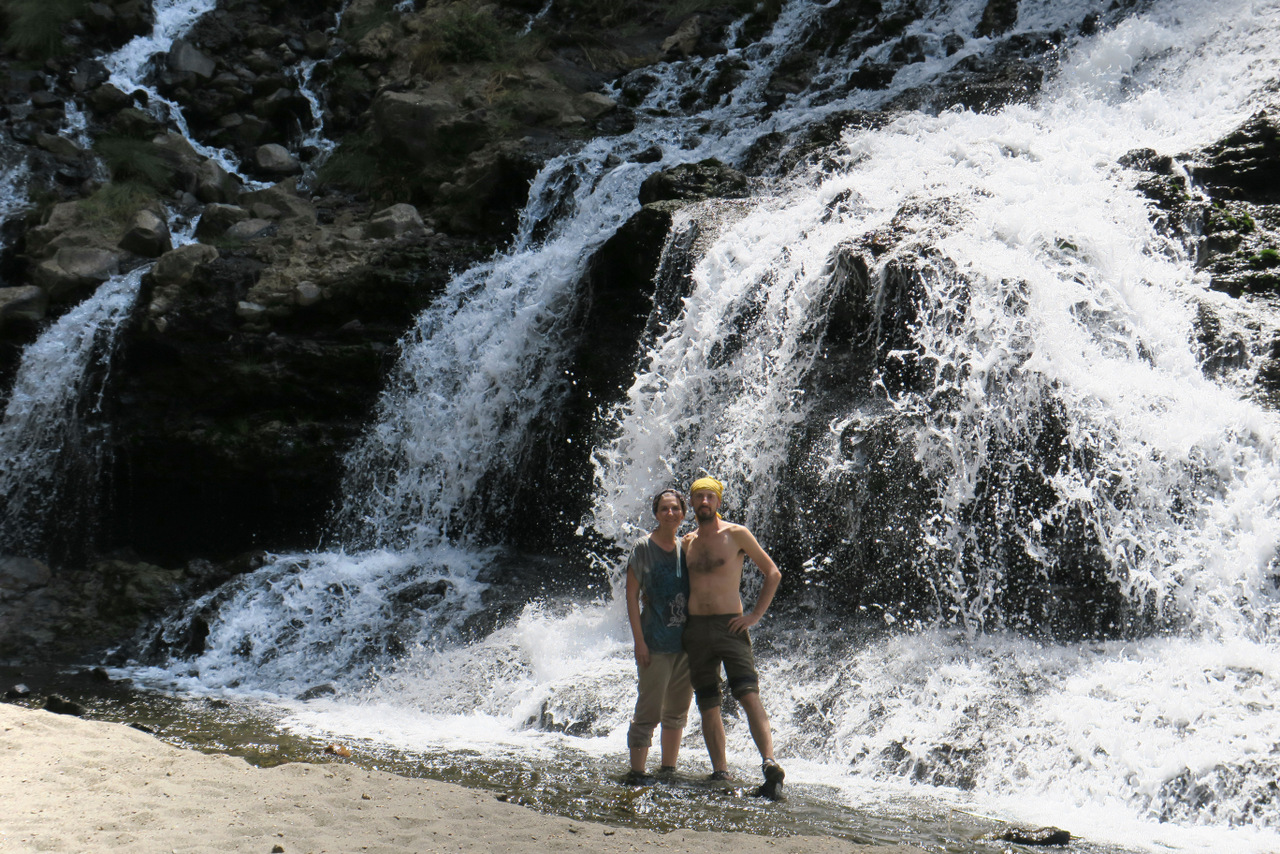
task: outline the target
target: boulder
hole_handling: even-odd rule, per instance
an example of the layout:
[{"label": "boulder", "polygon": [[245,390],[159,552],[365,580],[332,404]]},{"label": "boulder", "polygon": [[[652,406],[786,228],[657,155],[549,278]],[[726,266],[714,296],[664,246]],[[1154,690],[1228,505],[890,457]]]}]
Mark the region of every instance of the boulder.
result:
[{"label": "boulder", "polygon": [[385,61],[392,56],[395,46],[400,37],[399,29],[392,22],[385,22],[370,31],[353,46],[353,56],[359,60],[368,61]]},{"label": "boulder", "polygon": [[46,220],[43,224],[29,230],[26,236],[26,249],[34,257],[43,257],[59,236],[79,226],[81,222],[81,210],[78,202],[62,202],[52,207]]},{"label": "boulder", "polygon": [[428,90],[424,92],[397,92],[385,91],[376,98],[371,109],[374,128],[381,138],[397,145],[405,152],[425,160],[430,156],[432,149],[429,144],[431,137],[439,125],[457,113],[458,105],[444,93]]},{"label": "boulder", "polygon": [[307,307],[318,303],[323,297],[323,291],[321,287],[313,282],[305,281],[298,284],[294,290],[296,304],[302,307]]},{"label": "boulder", "polygon": [[149,113],[130,105],[116,111],[112,116],[110,122],[111,133],[138,139],[149,139],[163,132],[164,128],[163,124]]},{"label": "boulder", "polygon": [[601,93],[591,92],[578,96],[575,106],[579,114],[589,122],[616,109],[617,103],[612,99]]},{"label": "boulder", "polygon": [[306,33],[303,37],[303,42],[304,50],[307,56],[312,59],[323,59],[327,53],[329,48],[329,38],[324,32],[317,30],[313,30]]},{"label": "boulder", "polygon": [[86,98],[87,104],[91,111],[100,116],[109,116],[131,106],[133,101],[130,96],[111,83],[105,83],[91,91]]},{"label": "boulder", "polygon": [[240,194],[242,186],[239,178],[231,174],[215,160],[204,160],[197,170],[195,194],[198,199],[205,204],[234,202]]},{"label": "boulder", "polygon": [[413,236],[420,236],[426,233],[426,227],[417,209],[410,204],[400,203],[391,206],[375,214],[366,228],[366,237],[374,239],[396,238],[408,235]]},{"label": "boulder", "polygon": [[196,227],[195,236],[198,240],[210,240],[221,236],[232,226],[249,218],[249,213],[244,208],[234,205],[213,203],[206,206]]},{"label": "boulder", "polygon": [[182,287],[189,284],[196,270],[201,266],[218,258],[220,252],[214,247],[197,243],[178,247],[162,255],[147,275],[156,288],[171,286]]},{"label": "boulder", "polygon": [[16,287],[0,288],[0,331],[11,324],[28,324],[38,322],[44,318],[48,307],[48,295],[42,288],[30,285]]},{"label": "boulder", "polygon": [[317,213],[314,205],[297,195],[296,180],[288,179],[265,189],[243,193],[240,198],[240,204],[250,210],[259,218],[275,219],[313,225],[317,220]]},{"label": "boulder", "polygon": [[151,258],[158,257],[172,248],[172,240],[167,222],[153,210],[144,208],[136,214],[130,227],[120,241],[119,247],[138,255]]},{"label": "boulder", "polygon": [[172,189],[184,192],[190,192],[195,190],[202,158],[194,148],[188,139],[180,134],[171,131],[154,136],[151,141],[159,155],[174,172],[170,184]]},{"label": "boulder", "polygon": [[272,221],[258,218],[249,218],[235,223],[226,230],[223,235],[226,239],[240,241],[247,241],[270,235],[276,227]]},{"label": "boulder", "polygon": [[702,34],[702,20],[700,16],[695,15],[682,22],[674,34],[663,41],[661,48],[662,55],[668,58],[687,57],[693,53]]},{"label": "boulder", "polygon": [[57,159],[64,162],[78,162],[84,153],[82,149],[69,139],[65,137],[40,132],[35,139],[36,145],[43,150],[49,152]]},{"label": "boulder", "polygon": [[31,558],[16,556],[0,556],[0,599],[13,597],[47,585],[51,579],[51,572],[49,567],[40,561]]},{"label": "boulder", "polygon": [[69,246],[58,249],[54,257],[43,262],[35,268],[33,279],[36,285],[44,289],[52,302],[74,302],[119,272],[119,254],[103,249]]},{"label": "boulder", "polygon": [[212,77],[216,66],[215,61],[207,56],[185,39],[175,39],[168,54],[168,67],[170,71],[179,74],[191,74],[207,80]]}]

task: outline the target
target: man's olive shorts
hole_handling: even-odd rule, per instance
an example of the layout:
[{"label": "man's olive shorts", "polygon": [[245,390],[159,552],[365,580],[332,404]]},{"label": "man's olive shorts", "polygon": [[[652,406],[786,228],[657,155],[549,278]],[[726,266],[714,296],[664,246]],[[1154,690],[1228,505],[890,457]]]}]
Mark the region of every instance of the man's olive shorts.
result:
[{"label": "man's olive shorts", "polygon": [[722,662],[732,695],[739,699],[746,694],[758,691],[758,679],[749,634],[745,631],[736,634],[729,629],[728,622],[740,614],[723,614],[719,615],[689,615],[683,633],[683,644],[689,659],[690,675],[699,710],[705,710],[721,703],[720,668]]}]

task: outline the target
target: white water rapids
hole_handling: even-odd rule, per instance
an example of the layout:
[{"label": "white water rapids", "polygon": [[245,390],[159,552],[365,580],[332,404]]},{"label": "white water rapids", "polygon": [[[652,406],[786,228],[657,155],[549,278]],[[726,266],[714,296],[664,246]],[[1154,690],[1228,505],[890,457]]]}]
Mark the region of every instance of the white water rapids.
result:
[{"label": "white water rapids", "polygon": [[[1060,68],[1037,101],[995,113],[904,114],[884,128],[846,132],[834,159],[752,201],[688,211],[709,229],[680,315],[653,344],[613,420],[614,439],[597,450],[596,530],[622,540],[647,523],[647,495],[707,468],[725,480],[746,521],[764,535],[788,501],[775,490],[789,431],[809,410],[798,383],[815,356],[814,317],[830,286],[828,262],[837,247],[891,225],[909,235],[877,268],[910,255],[927,286],[913,334],[936,379],[932,396],[887,392],[889,408],[913,424],[914,457],[939,492],[922,526],[938,599],[939,626],[852,638],[835,618],[772,615],[756,630],[764,698],[790,782],[836,802],[891,814],[919,801],[1069,828],[1093,842],[1146,850],[1274,852],[1280,817],[1280,648],[1275,557],[1280,538],[1280,422],[1227,379],[1209,381],[1200,370],[1192,325],[1199,300],[1238,315],[1196,275],[1188,248],[1158,232],[1121,156],[1141,146],[1176,154],[1216,141],[1274,96],[1275,2],[1168,0],[1091,37],[1067,39]],[[622,139],[597,141],[542,171],[512,250],[460,276],[411,333],[369,436],[351,455],[348,501],[342,513],[353,551],[288,556],[193,606],[219,605],[204,654],[153,676],[189,689],[284,698],[321,681],[343,689],[335,699],[290,704],[292,726],[421,750],[440,748],[529,755],[570,750],[621,761],[635,677],[620,603],[535,600],[494,630],[474,631],[495,554],[468,546],[472,523],[503,506],[487,485],[518,469],[529,427],[556,396],[574,287],[592,253],[635,209],[638,183],[655,169],[714,155],[735,162],[758,135],[843,107],[870,107],[983,47],[976,39],[949,59],[939,45],[946,32],[972,32],[985,3],[943,3],[910,28],[932,46],[927,62],[903,69],[891,90],[813,107],[800,95],[762,123],[755,102],[770,64],[780,61],[817,7],[793,2],[732,99],[691,120],[653,115]],[[1049,561],[1045,530],[1069,514],[1095,531],[1109,578],[1133,601],[1165,615],[1169,633],[1134,640],[1056,645],[1002,632],[997,600],[1007,575],[965,516],[983,472],[1004,464],[994,457],[1047,401],[1063,413],[1066,464],[1051,475],[1057,503],[1012,522],[1029,558]],[[1071,28],[1109,3],[1022,2],[1018,29]],[[816,464],[831,481],[848,474],[835,443],[869,402],[851,393]],[[647,104],[665,106],[710,69],[672,67]],[[755,760],[744,721],[729,721],[731,760],[748,774]],[[657,144],[661,163],[612,162]],[[803,568],[785,566],[784,584],[802,584]],[[529,725],[550,718],[575,737]],[[685,755],[696,769],[701,748],[692,735]],[[754,306],[750,328],[737,327],[744,303]],[[390,664],[384,656],[391,633],[402,649]]]}]

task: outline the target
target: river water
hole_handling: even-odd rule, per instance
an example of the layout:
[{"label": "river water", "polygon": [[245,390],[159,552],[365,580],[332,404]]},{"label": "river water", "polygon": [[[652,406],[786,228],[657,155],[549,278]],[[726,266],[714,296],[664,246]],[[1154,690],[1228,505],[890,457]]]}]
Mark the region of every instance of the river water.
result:
[{"label": "river water", "polygon": [[[339,547],[286,556],[202,599],[163,630],[175,642],[199,614],[210,630],[202,654],[125,671],[155,688],[266,704],[288,732],[358,742],[394,767],[416,767],[516,791],[536,806],[607,820],[716,826],[723,816],[761,832],[819,831],[965,852],[971,832],[1005,821],[1061,825],[1086,838],[1080,850],[1276,851],[1280,650],[1276,635],[1280,483],[1276,414],[1248,397],[1248,368],[1209,380],[1201,369],[1193,325],[1201,303],[1212,306],[1250,342],[1276,322],[1266,309],[1211,293],[1193,268],[1194,244],[1158,229],[1120,156],[1139,147],[1177,154],[1217,140],[1274,97],[1276,3],[1175,0],[1147,4],[1092,37],[1070,36],[1040,97],[994,114],[906,112],[882,128],[847,131],[830,157],[760,188],[752,202],[704,206],[684,213],[677,226],[701,229],[689,293],[676,318],[647,344],[624,400],[604,413],[609,438],[594,449],[596,501],[583,533],[622,543],[646,525],[646,495],[707,469],[725,480],[738,515],[769,545],[793,507],[786,492],[794,430],[820,416],[829,436],[806,453],[804,468],[835,493],[863,471],[842,443],[891,422],[930,487],[920,518],[905,518],[935,605],[926,621],[882,604],[850,617],[824,605],[823,567],[837,549],[784,568],[784,584],[809,587],[755,630],[763,689],[793,799],[779,808],[703,792],[695,777],[705,769],[695,725],[687,733],[685,782],[628,794],[618,786],[635,679],[612,553],[599,553],[596,587],[559,584],[497,547],[480,547],[488,521],[505,511],[503,484],[536,448],[530,433],[562,394],[577,284],[592,254],[637,208],[637,186],[656,169],[713,156],[736,163],[759,137],[843,108],[873,108],[988,46],[975,38],[947,57],[943,35],[973,32],[984,2],[936,2],[909,28],[927,53],[883,90],[822,99],[816,87],[764,112],[763,85],[822,7],[789,3],[770,37],[742,51],[748,70],[729,98],[692,116],[676,107],[714,72],[710,61],[670,65],[649,85],[636,130],[550,162],[537,179],[510,250],[459,276],[410,331],[369,433],[349,455],[345,505],[334,514]],[[929,371],[925,388],[854,382],[826,391],[820,410],[804,386],[821,348],[821,314],[834,284],[830,261],[844,247],[890,228],[901,237],[869,273],[886,300],[891,265],[911,265],[921,283],[910,351]],[[1078,520],[1094,540],[1097,570],[1153,627],[1128,639],[1062,643],[1025,628],[1006,608],[1017,566],[1054,573],[1061,520]],[[1068,30],[1109,2],[1022,2],[1018,30]],[[987,485],[1016,470],[1032,471],[1055,497],[1046,507],[992,503]],[[1046,407],[1056,412],[1062,463],[1050,471],[1030,452]],[[752,778],[756,761],[744,720],[728,720],[731,764]],[[814,76],[823,86],[868,57],[838,57]],[[290,699],[320,683],[336,692],[310,701]],[[645,164],[630,158],[656,145],[661,157]]]}]

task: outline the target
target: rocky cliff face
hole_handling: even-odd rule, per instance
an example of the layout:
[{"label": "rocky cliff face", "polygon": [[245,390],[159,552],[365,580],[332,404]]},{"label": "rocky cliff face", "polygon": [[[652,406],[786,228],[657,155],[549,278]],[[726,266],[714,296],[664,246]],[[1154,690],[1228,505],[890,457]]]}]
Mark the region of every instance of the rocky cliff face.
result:
[{"label": "rocky cliff face", "polygon": [[[626,131],[654,78],[646,68],[692,56],[717,58],[712,82],[683,93],[679,106],[693,114],[728,93],[745,68],[725,47],[760,39],[781,4],[707,0],[681,6],[637,0],[603,6],[578,0],[422,3],[222,0],[153,61],[142,88],[126,91],[102,59],[154,25],[154,11],[138,0],[48,5],[5,0],[0,69],[0,165],[20,178],[20,198],[0,226],[0,392],[7,395],[24,346],[112,275],[152,263],[114,365],[102,419],[112,425],[112,456],[101,527],[48,572],[23,563],[0,606],[40,602],[33,626],[75,598],[68,584],[116,612],[79,574],[111,554],[110,577],[146,579],[140,611],[155,610],[248,565],[241,559],[221,574],[193,558],[228,559],[252,549],[308,548],[323,538],[325,511],[337,497],[342,454],[366,422],[401,335],[455,271],[491,254],[514,230],[533,175],[545,161],[594,137]],[[1017,2],[990,0],[978,30],[941,38],[949,54],[977,38],[987,46],[930,84],[906,91],[881,110],[829,113],[793,133],[765,136],[739,164],[689,164],[658,174],[641,191],[642,210],[596,255],[586,276],[572,371],[579,382],[543,436],[549,449],[519,487],[530,501],[549,488],[569,497],[565,521],[585,510],[594,413],[626,384],[655,299],[653,275],[675,208],[708,199],[744,197],[800,166],[819,163],[845,127],[874,125],[903,110],[995,109],[1033,97],[1056,60],[1064,31],[1009,34],[1017,20]],[[1156,219],[1173,234],[1199,242],[1201,266],[1217,288],[1246,300],[1275,294],[1280,224],[1276,116],[1265,111],[1217,144],[1199,152],[1134,152]],[[862,0],[830,5],[765,86],[766,104],[807,92],[819,105],[856,89],[875,90],[926,56],[923,44],[902,32],[921,12],[917,5]],[[880,349],[901,348],[912,319],[909,233],[891,229],[833,259],[846,284],[830,311],[829,346],[811,379],[816,389],[840,376],[899,372],[890,382],[912,383],[910,372],[861,347],[867,317],[865,269],[875,259],[899,252],[901,304]],[[1223,339],[1211,306],[1201,314],[1206,367],[1256,363],[1258,396],[1280,392],[1280,342]],[[867,567],[897,567],[889,597],[924,595],[911,580],[911,542],[891,537],[852,545],[846,563],[865,597],[881,597]],[[851,492],[909,485],[912,462],[895,455],[892,424],[873,456],[882,485],[849,484]],[[565,547],[573,523],[549,527],[534,515],[510,522],[514,542],[535,551]],[[1111,25],[1137,4],[1123,2],[1077,23],[1080,33]],[[677,268],[659,288],[657,300],[677,303],[689,282]],[[113,622],[65,643],[104,642],[125,630]],[[832,58],[848,58],[847,74],[828,80],[814,76]],[[794,530],[778,551],[798,555],[814,544]],[[38,637],[7,627],[0,654]],[[794,487],[802,498],[817,488],[799,473]],[[163,578],[140,558],[180,569]],[[174,232],[199,219],[190,240]]]}]

